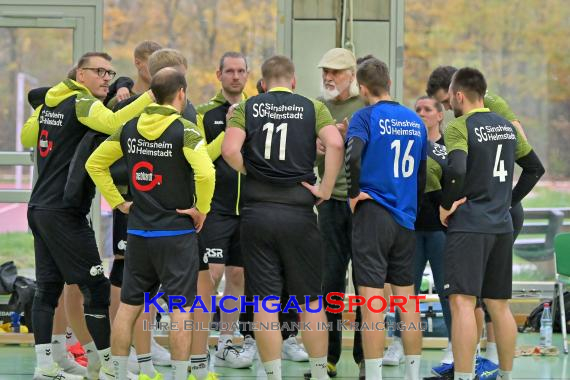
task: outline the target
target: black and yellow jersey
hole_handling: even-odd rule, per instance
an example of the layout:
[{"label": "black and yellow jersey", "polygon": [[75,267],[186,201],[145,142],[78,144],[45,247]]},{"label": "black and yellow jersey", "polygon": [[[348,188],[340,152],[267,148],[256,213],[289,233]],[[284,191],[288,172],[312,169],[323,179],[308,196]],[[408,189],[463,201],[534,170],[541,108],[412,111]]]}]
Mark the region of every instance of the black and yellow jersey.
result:
[{"label": "black and yellow jersey", "polygon": [[244,195],[244,202],[271,202],[300,205],[314,205],[314,198],[310,192],[300,184],[304,181],[315,183],[316,179],[314,168],[316,155],[315,142],[320,129],[335,122],[325,105],[319,101],[295,94],[286,88],[276,87],[265,93],[251,98],[239,104],[230,120],[230,127],[236,127],[244,130],[246,134],[243,150],[244,163],[247,173]]},{"label": "black and yellow jersey", "polygon": [[484,96],[484,107],[504,118],[510,122],[514,121],[518,121],[518,119],[508,104],[503,98],[496,94],[491,92],[487,91]]},{"label": "black and yellow jersey", "polygon": [[38,152],[37,161],[38,177],[31,194],[29,206],[53,209],[66,209],[71,208],[78,209],[83,212],[88,212],[91,200],[87,196],[80,206],[70,206],[64,199],[64,191],[67,180],[70,165],[76,149],[88,128],[109,135],[113,133],[127,121],[138,115],[152,100],[148,94],[142,95],[137,101],[120,111],[115,113],[105,107],[102,102],[94,97],[87,88],[75,81],[68,79],[53,87],[46,93],[45,104],[37,108],[25,124],[21,134],[22,144],[27,147],[37,147]]},{"label": "black and yellow jersey", "polygon": [[[221,91],[216,95],[210,101],[197,107],[197,127],[204,137],[207,143],[207,150],[210,157],[214,163],[216,170],[216,187],[212,203],[212,212],[223,215],[239,215],[242,203],[241,200],[241,194],[243,187],[244,178],[242,174],[231,168],[221,156],[221,147],[225,133],[226,123],[226,114],[231,105],[225,98]],[[241,97],[244,101],[247,97],[244,93]]]},{"label": "black and yellow jersey", "polygon": [[450,122],[445,132],[445,144],[449,155],[455,150],[461,150],[467,154],[467,165],[462,197],[467,197],[467,202],[459,207],[449,222],[448,231],[487,233],[497,234],[512,232],[513,228],[509,210],[511,204],[514,162],[530,153],[532,149],[527,140],[521,137],[514,126],[504,118],[486,108],[479,108],[472,111]]},{"label": "black and yellow jersey", "polygon": [[125,200],[114,185],[108,168],[124,155],[126,159],[129,176],[129,186],[133,201],[133,206],[129,214],[128,229],[151,231],[185,230],[194,228],[190,216],[177,213],[176,209],[188,209],[195,206],[202,213],[209,212],[215,181],[215,174],[212,162],[207,153],[204,140],[194,124],[182,118],[173,107],[150,104],[141,116],[132,120],[101,144],[88,160],[86,167],[91,177],[109,204],[114,208]]},{"label": "black and yellow jersey", "polygon": [[431,231],[443,229],[439,217],[439,206],[441,202],[443,177],[447,163],[447,154],[443,137],[436,142],[429,142],[427,161],[426,182],[426,186],[420,208],[418,212],[415,224],[416,230]]}]

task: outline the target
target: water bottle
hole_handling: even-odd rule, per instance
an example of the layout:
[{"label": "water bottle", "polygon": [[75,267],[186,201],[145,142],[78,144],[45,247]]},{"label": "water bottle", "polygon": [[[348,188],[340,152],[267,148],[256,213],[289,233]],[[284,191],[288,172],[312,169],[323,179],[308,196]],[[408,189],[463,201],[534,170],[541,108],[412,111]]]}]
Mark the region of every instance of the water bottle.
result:
[{"label": "water bottle", "polygon": [[540,336],[540,346],[544,347],[548,347],[552,345],[552,317],[549,303],[544,303],[544,308],[541,319]]},{"label": "water bottle", "polygon": [[12,332],[17,333],[21,332],[20,331],[20,314],[17,312],[13,312],[11,316],[11,318]]}]

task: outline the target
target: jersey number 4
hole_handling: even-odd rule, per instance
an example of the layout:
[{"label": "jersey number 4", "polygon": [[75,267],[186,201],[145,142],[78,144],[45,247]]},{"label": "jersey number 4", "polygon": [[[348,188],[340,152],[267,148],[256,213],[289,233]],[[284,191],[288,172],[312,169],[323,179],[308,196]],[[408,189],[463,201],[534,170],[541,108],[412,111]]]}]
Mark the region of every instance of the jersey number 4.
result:
[{"label": "jersey number 4", "polygon": [[[409,140],[402,158],[401,170],[402,168],[402,177],[405,178],[409,177],[413,174],[414,164],[414,158],[410,154],[414,141],[415,140]],[[391,145],[391,149],[395,149],[394,165],[393,170],[395,179],[400,177],[400,169],[399,171],[400,164],[401,142],[400,140],[394,140]]]},{"label": "jersey number 4", "polygon": [[497,146],[496,156],[493,171],[493,177],[499,177],[499,181],[502,182],[500,183],[505,182],[507,175],[508,177],[508,173],[505,169],[505,165],[504,160],[500,160],[502,149],[502,143]]},{"label": "jersey number 4", "polygon": [[[282,123],[277,126],[276,132],[280,134],[279,153],[279,160],[284,161],[285,159],[286,148],[287,132],[287,123]],[[264,158],[268,160],[271,158],[271,152],[273,137],[274,127],[274,123],[270,122],[263,125],[263,131],[267,131],[265,143],[265,147]]]}]

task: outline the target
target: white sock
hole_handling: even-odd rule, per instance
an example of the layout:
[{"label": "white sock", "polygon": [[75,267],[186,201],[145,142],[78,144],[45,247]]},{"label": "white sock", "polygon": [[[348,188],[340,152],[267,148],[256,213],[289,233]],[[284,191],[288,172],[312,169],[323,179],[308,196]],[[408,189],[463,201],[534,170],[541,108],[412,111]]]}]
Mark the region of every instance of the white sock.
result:
[{"label": "white sock", "polygon": [[375,359],[365,359],[365,378],[367,379],[382,380],[382,358],[379,358]]},{"label": "white sock", "polygon": [[478,343],[476,349],[476,356],[479,356],[481,351],[481,347],[480,343]]},{"label": "white sock", "polygon": [[202,380],[206,378],[208,374],[208,363],[207,354],[201,355],[191,355],[191,373],[195,376],[197,380]]},{"label": "white sock", "polygon": [[111,349],[110,347],[102,350],[98,350],[98,356],[100,360],[103,367],[108,368],[112,368],[113,366],[112,362],[111,361]]},{"label": "white sock", "polygon": [[127,372],[127,368],[128,356],[113,356],[112,359],[113,369],[114,367],[115,378],[118,380],[126,380],[128,379]]},{"label": "white sock", "polygon": [[472,380],[473,378],[472,374],[470,373],[465,373],[455,372],[454,375],[454,380]]},{"label": "white sock", "polygon": [[499,369],[499,373],[498,378],[502,380],[511,380],[511,371],[504,371]]},{"label": "white sock", "polygon": [[281,359],[277,359],[275,360],[269,361],[267,362],[263,362],[263,364],[267,377],[268,380],[281,380]]},{"label": "white sock", "polygon": [[140,371],[140,372],[145,374],[152,378],[156,372],[154,367],[153,365],[152,358],[150,353],[145,354],[137,355],[137,361],[139,365]]},{"label": "white sock", "polygon": [[52,335],[52,344],[53,356],[53,360],[57,362],[65,358],[67,353],[66,347],[65,344],[66,339],[64,334],[60,334],[56,335]]},{"label": "white sock", "polygon": [[406,365],[405,368],[405,378],[409,380],[419,380],[420,378],[419,376],[421,360],[421,355],[406,355],[405,360]]},{"label": "white sock", "polygon": [[327,368],[327,356],[322,356],[324,357],[314,358],[309,358],[311,368],[311,372],[312,378],[319,380],[324,379],[328,379]]},{"label": "white sock", "polygon": [[172,378],[175,380],[187,380],[188,376],[188,371],[189,361],[183,361],[173,360],[171,361],[172,365],[172,372],[174,377]]},{"label": "white sock", "polygon": [[51,367],[54,363],[52,351],[53,351],[51,342],[46,344],[35,345],[36,358],[37,362],[37,367],[42,368]]},{"label": "white sock", "polygon": [[498,354],[497,350],[497,346],[495,342],[487,342],[486,349],[486,354],[487,356],[494,355],[496,356]]},{"label": "white sock", "polygon": [[65,339],[66,337],[66,344],[71,346],[76,344],[78,341],[75,335],[71,329],[72,328],[67,327],[66,330]]},{"label": "white sock", "polygon": [[88,361],[90,367],[94,365],[96,365],[96,363],[100,363],[100,359],[99,359],[96,347],[93,341],[90,342],[84,345],[84,350],[85,350]]}]

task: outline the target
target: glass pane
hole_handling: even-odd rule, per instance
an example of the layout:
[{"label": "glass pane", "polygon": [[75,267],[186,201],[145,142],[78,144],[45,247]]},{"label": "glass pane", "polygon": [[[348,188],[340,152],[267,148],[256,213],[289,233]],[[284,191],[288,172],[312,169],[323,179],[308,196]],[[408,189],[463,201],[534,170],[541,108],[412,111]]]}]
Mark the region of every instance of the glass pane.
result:
[{"label": "glass pane", "polygon": [[[0,28],[0,151],[23,151],[24,149],[19,142],[19,135],[22,125],[33,111],[27,100],[28,90],[41,86],[52,86],[65,77],[67,71],[73,64],[73,29],[21,28]],[[11,260],[15,261],[20,274],[33,277],[34,257],[33,250],[33,237],[28,231],[26,212],[27,212],[27,203],[2,203],[2,189],[31,189],[32,179],[32,166],[0,165],[0,263]]]},{"label": "glass pane", "polygon": [[[500,2],[485,0],[475,3],[465,0],[458,0],[453,7],[447,7],[444,1],[407,0],[405,11],[405,40],[404,79],[406,104],[412,105],[418,97],[424,95],[428,76],[437,66],[448,65],[459,67],[469,66],[480,69],[486,77],[488,90],[504,98],[523,126],[529,141],[547,169],[546,174],[535,189],[523,202],[524,208],[562,208],[570,206],[570,190],[566,182],[570,176],[570,88],[569,83],[570,65],[567,58],[570,54],[570,44],[563,43],[570,32],[570,9],[560,0],[545,2],[536,1],[514,2]],[[553,280],[554,272],[552,248],[544,246],[548,221],[527,217],[525,224],[526,228],[517,240],[519,246],[524,244],[530,252],[523,253],[516,249],[513,258],[514,280]],[[446,122],[454,118],[452,112],[446,112]]]},{"label": "glass pane", "polygon": [[0,103],[2,107],[0,114],[0,151],[18,151],[22,150],[18,137],[20,128],[32,111],[27,99],[27,94],[30,89],[41,86],[52,86],[65,77],[66,73],[73,63],[72,51],[73,47],[73,29],[17,28],[0,28]]}]

